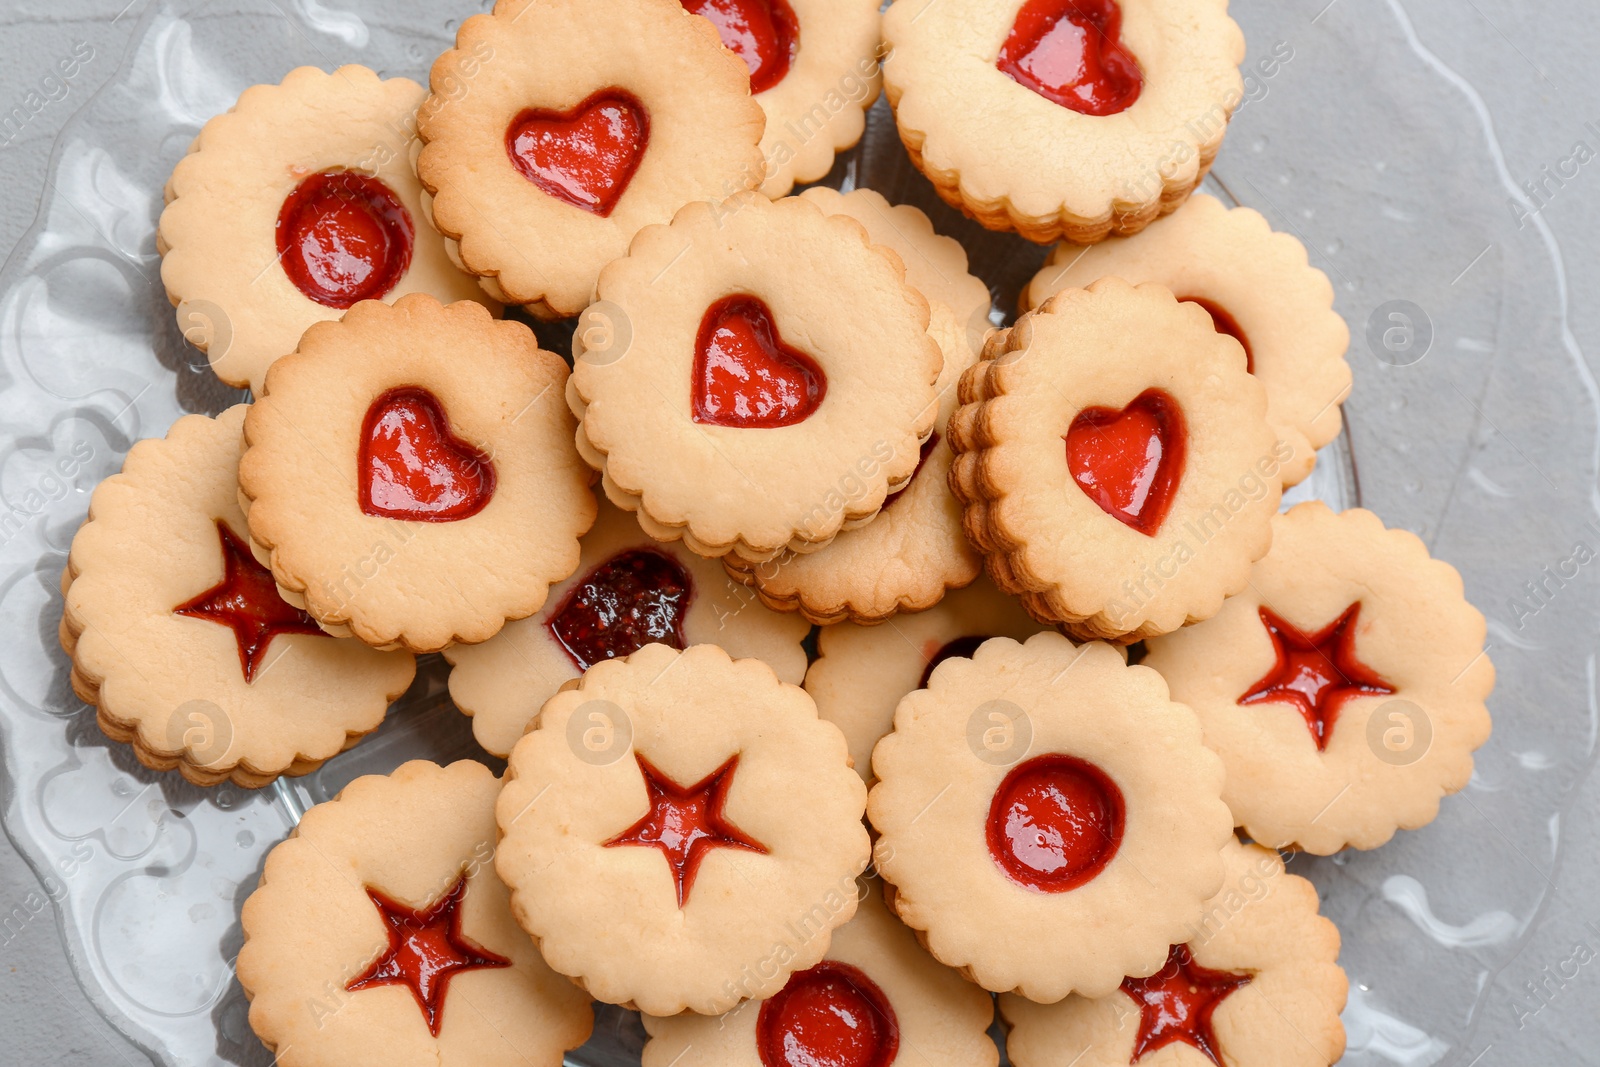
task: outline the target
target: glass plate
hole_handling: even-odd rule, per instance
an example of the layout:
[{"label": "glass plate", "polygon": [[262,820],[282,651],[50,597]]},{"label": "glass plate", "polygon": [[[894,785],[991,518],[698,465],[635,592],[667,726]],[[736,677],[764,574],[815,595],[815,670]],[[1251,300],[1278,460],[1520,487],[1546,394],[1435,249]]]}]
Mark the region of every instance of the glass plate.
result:
[{"label": "glass plate", "polygon": [[[1600,535],[1595,493],[1597,391],[1569,329],[1559,243],[1509,178],[1482,100],[1418,40],[1398,0],[1304,10],[1260,1],[1234,8],[1251,44],[1244,100],[1208,188],[1298,236],[1333,282],[1353,336],[1354,393],[1345,410],[1350,427],[1295,496],[1369,506],[1462,570],[1469,596],[1490,618],[1490,651],[1499,670],[1495,731],[1469,787],[1429,826],[1374,852],[1294,860],[1342,931],[1352,996],[1346,1014],[1350,1064],[1472,1063],[1490,1044],[1513,1045],[1539,1003],[1519,988],[1539,967],[1515,959],[1565,901],[1557,884],[1590,885],[1596,870],[1562,871],[1564,817],[1595,756],[1594,601],[1573,589]],[[360,774],[386,771],[407,758],[486,758],[447,699],[440,657],[424,657],[416,683],[380,732],[310,776],[264,790],[202,789],[140,767],[126,747],[108,742],[72,691],[57,639],[63,559],[96,481],[117,470],[132,441],[161,434],[182,412],[216,412],[243,396],[220,385],[179,333],[160,281],[154,234],[164,180],[201,125],[253,82],[275,82],[294,65],[355,62],[420,79],[457,27],[422,0],[168,2],[146,13],[118,74],[69,124],[56,146],[40,216],[0,276],[0,577],[0,736],[4,743],[5,826],[45,884],[77,976],[97,1009],[163,1064],[266,1064],[231,967],[241,939],[237,915],[267,853],[305,810]],[[995,321],[1007,318],[1045,251],[977,227],[940,204],[907,162],[881,100],[862,145],[839,162],[828,184],[867,185],[928,210],[940,230],[960,238],[995,295]],[[592,1042],[569,1059],[586,1067],[637,1063],[643,1032],[629,1012],[603,1010]],[[547,346],[564,345],[560,327],[540,329]],[[1545,938],[1552,965],[1566,942]]]}]

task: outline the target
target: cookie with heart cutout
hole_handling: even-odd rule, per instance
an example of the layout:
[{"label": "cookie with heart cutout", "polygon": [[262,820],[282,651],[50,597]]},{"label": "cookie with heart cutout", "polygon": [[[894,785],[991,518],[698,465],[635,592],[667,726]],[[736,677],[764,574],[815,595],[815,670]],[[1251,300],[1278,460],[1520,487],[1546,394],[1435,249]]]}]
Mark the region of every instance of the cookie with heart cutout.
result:
[{"label": "cookie with heart cutout", "polygon": [[791,973],[817,965],[828,951],[831,933],[856,913],[856,878],[867,866],[870,842],[861,819],[866,789],[850,768],[844,739],[836,728],[817,719],[813,701],[758,660],[733,660],[717,645],[696,645],[682,651],[651,643],[624,659],[601,661],[544,705],[533,729],[515,745],[496,812],[501,835],[495,867],[512,892],[512,911],[554,969],[570,976],[597,999],[665,1017],[687,1010],[709,1015],[779,993]]},{"label": "cookie with heart cutout", "polygon": [[1227,0],[980,0],[956,5],[927,0],[895,0],[884,15],[885,90],[910,157],[943,199],[990,229],[1013,230],[1036,243],[1067,239],[1081,244],[1136,232],[1182,203],[1207,173],[1244,91],[1238,66],[1245,56],[1245,38],[1227,14]]},{"label": "cookie with heart cutout", "polygon": [[643,530],[662,541],[681,539],[694,552],[712,558],[735,552],[752,561],[770,560],[784,550],[810,551],[876,516],[891,492],[911,478],[939,411],[935,386],[944,358],[929,330],[929,302],[905,282],[902,262],[894,252],[873,244],[859,224],[794,196],[775,202],[748,192],[722,203],[689,205],[671,223],[641,231],[626,257],[607,266],[600,276],[597,301],[578,322],[567,400],[579,419],[578,451],[602,475],[606,496],[621,508],[637,512]]},{"label": "cookie with heart cutout", "polygon": [[390,774],[359,777],[332,800],[310,808],[290,836],[268,854],[260,882],[243,905],[237,975],[250,1001],[249,1023],[282,1067],[341,1067],[352,1063],[435,1064],[445,1067],[560,1067],[564,1053],[587,1040],[594,1020],[587,996],[547,966],[511,917],[507,890],[492,867],[497,832],[492,811],[501,783],[484,765],[466,760],[443,766],[420,760],[404,763]]},{"label": "cookie with heart cutout", "polygon": [[873,861],[890,889],[889,904],[936,958],[986,989],[1051,1004],[1074,992],[1096,998],[1114,992],[1125,977],[1156,974],[1222,884],[1221,849],[1232,836],[1232,817],[1221,799],[1223,763],[1202,745],[1199,724],[1191,710],[1170,700],[1162,676],[1143,666],[1128,666],[1113,647],[1097,642],[1077,647],[1059,634],[1041,633],[1020,644],[1006,637],[986,641],[969,658],[953,656],[935,668],[926,687],[904,697],[895,711],[894,730],[875,747],[868,816],[877,833]]},{"label": "cookie with heart cutout", "polygon": [[1266,553],[1281,492],[1280,470],[1293,454],[1267,424],[1264,386],[1248,372],[1239,342],[1216,331],[1207,312],[1151,282],[1137,287],[1106,277],[1086,289],[1065,290],[990,339],[982,360],[962,377],[961,406],[948,424],[955,457],[949,485],[963,503],[966,534],[982,553],[995,584],[1020,598],[1034,618],[1057,623],[1076,637],[1130,643],[1209,617],[1246,583],[1250,565]]},{"label": "cookie with heart cutout", "polygon": [[936,384],[940,407],[934,433],[923,443],[921,458],[911,481],[892,496],[875,519],[861,528],[842,532],[826,547],[803,553],[787,551],[769,562],[753,563],[734,553],[722,557],[730,575],[754,588],[767,606],[782,611],[798,611],[811,622],[826,625],[846,619],[873,624],[900,612],[926,611],[951,589],[968,585],[981,570],[981,560],[961,532],[961,507],[946,485],[952,456],[943,435],[946,421],[956,407],[958,377],[974,362],[988,327],[989,294],[982,282],[966,272],[966,255],[957,242],[935,234],[926,216],[914,207],[892,206],[874,191],[858,190],[842,195],[831,189],[815,189],[802,195],[830,214],[845,214],[864,225],[872,240],[895,251],[907,265],[907,282],[928,298],[931,310],[929,332],[939,344],[945,363]]},{"label": "cookie with heart cutout", "polygon": [[264,394],[247,416],[239,480],[254,552],[271,567],[281,593],[332,632],[353,635],[369,645],[426,652],[490,638],[509,620],[526,617],[544,606],[550,584],[570,576],[579,561],[578,540],[596,517],[589,473],[572,448],[573,421],[561,398],[568,369],[559,357],[539,349],[530,329],[518,322],[493,320],[481,306],[465,300],[449,306],[415,293],[389,305],[369,300],[357,305],[339,322],[318,324],[269,373]]},{"label": "cookie with heart cutout", "polygon": [[1265,386],[1268,422],[1294,452],[1279,468],[1285,487],[1299,483],[1312,471],[1318,450],[1339,435],[1342,403],[1351,388],[1351,372],[1345,360],[1350,330],[1333,308],[1334,290],[1324,273],[1309,265],[1305,247],[1291,235],[1273,232],[1261,214],[1244,207],[1229,209],[1210,195],[1195,195],[1173,214],[1132,237],[1111,239],[1089,248],[1061,245],[1024,291],[1023,303],[1035,308],[1064,288],[1085,287],[1101,277],[1116,276],[1135,284],[1154,281],[1172,290],[1180,299],[1198,303],[1210,313],[1217,329],[1237,339],[1246,352],[1248,369]]},{"label": "cookie with heart cutout", "polygon": [[774,199],[787,195],[795,184],[821,180],[831,169],[836,153],[856,145],[865,129],[865,116],[881,90],[879,63],[880,27],[878,4],[872,0],[683,0],[684,8],[713,22],[723,44],[744,62],[749,72],[751,91],[765,113],[766,123],[761,145],[767,175],[759,191]]},{"label": "cookie with heart cutout", "polygon": [[1021,641],[1048,628],[1030,618],[1016,599],[999,591],[982,576],[969,586],[949,593],[938,605],[926,611],[899,615],[880,625],[865,626],[847,622],[821,628],[817,641],[818,657],[806,671],[805,688],[817,704],[819,717],[836,725],[845,734],[856,771],[870,783],[872,749],[892,729],[895,708],[905,695],[925,686],[935,666],[953,656],[968,656],[986,640],[1000,635]]},{"label": "cookie with heart cutout", "polygon": [[642,532],[634,516],[602,500],[595,525],[582,539],[579,565],[573,576],[552,586],[544,607],[530,617],[508,623],[500,633],[479,645],[454,645],[443,653],[453,666],[448,684],[453,702],[473,719],[474,736],[489,753],[506,756],[549,698],[593,664],[626,656],[655,641],[679,649],[695,644],[715,643],[737,658],[757,658],[772,667],[781,681],[798,685],[807,671],[803,642],[811,627],[797,615],[774,613],[761,605],[754,592],[732,581],[716,563],[695,555],[678,543],[659,543]]},{"label": "cookie with heart cutout", "polygon": [[999,1051],[986,1032],[995,1013],[989,996],[928,956],[911,932],[886,909],[876,880],[861,881],[856,916],[836,930],[825,959],[811,968],[793,973],[781,991],[763,1002],[747,1001],[723,1016],[701,1016],[687,1013],[667,1018],[642,1017],[650,1038],[643,1051],[643,1067],[811,1067],[815,1065],[857,1065],[881,1067],[910,1058],[929,1067],[995,1067]]},{"label": "cookie with heart cutout", "polygon": [[450,255],[494,297],[548,319],[575,315],[591,301],[597,275],[605,264],[626,254],[633,235],[646,226],[666,223],[686,204],[720,199],[766,179],[760,146],[766,119],[753,97],[746,63],[723,47],[715,27],[674,0],[616,0],[599,8],[581,0],[499,0],[492,13],[472,16],[461,25],[455,45],[435,62],[429,79],[433,92],[419,112],[418,130],[423,146],[415,164],[435,226],[446,236]]},{"label": "cookie with heart cutout", "polygon": [[328,636],[306,614],[280,599],[271,575],[248,551],[246,523],[238,505],[237,472],[246,407],[239,404],[213,419],[194,414],[177,420],[164,439],[143,440],[130,449],[121,472],[106,479],[94,491],[87,520],[75,535],[62,580],[64,603],[59,639],[72,661],[71,684],[80,699],[96,707],[99,725],[110,738],[131,745],[141,764],[156,770],[176,770],[196,785],[234,784],[255,789],[284,774],[306,775],[380,725],[391,701],[405,692],[414,674],[413,657]]},{"label": "cookie with heart cutout", "polygon": [[1283,859],[1273,851],[1233,840],[1222,851],[1226,874],[1223,889],[1206,902],[1203,917],[1170,952],[1164,968],[1145,978],[1125,978],[1119,990],[1095,999],[1074,996],[1048,1006],[1007,994],[1000,997],[1000,1010],[1008,1025],[1007,1052],[1016,1067],[1126,1067],[1130,1064],[1226,1064],[1230,1067],[1328,1067],[1340,1059],[1346,1044],[1340,1017],[1349,982],[1337,962],[1341,937],[1333,923],[1318,914],[1318,894],[1312,882],[1286,871]]},{"label": "cookie with heart cutout", "polygon": [[304,330],[315,322],[335,319],[356,302],[425,292],[446,301],[473,299],[499,311],[468,275],[453,264],[422,210],[422,190],[409,160],[417,109],[427,94],[407,78],[382,79],[364,66],[344,65],[330,74],[312,67],[296,68],[278,84],[247,88],[231,110],[208,121],[169,179],[157,236],[162,278],[185,337],[205,352],[219,379],[259,394],[269,364],[293,350]]},{"label": "cookie with heart cutout", "polygon": [[1146,663],[1166,676],[1175,697],[1191,705],[1200,717],[1207,743],[1223,759],[1228,774],[1224,797],[1252,840],[1326,856],[1347,847],[1372,849],[1389,841],[1397,829],[1416,829],[1436,818],[1442,797],[1466,787],[1473,770],[1473,752],[1487,740],[1491,725],[1486,703],[1496,675],[1485,645],[1486,619],[1464,599],[1462,579],[1452,566],[1431,557],[1422,541],[1406,530],[1385,529],[1379,517],[1360,508],[1338,513],[1312,500],[1276,517],[1272,550],[1251,569],[1249,585],[1207,622],[1151,642]]}]

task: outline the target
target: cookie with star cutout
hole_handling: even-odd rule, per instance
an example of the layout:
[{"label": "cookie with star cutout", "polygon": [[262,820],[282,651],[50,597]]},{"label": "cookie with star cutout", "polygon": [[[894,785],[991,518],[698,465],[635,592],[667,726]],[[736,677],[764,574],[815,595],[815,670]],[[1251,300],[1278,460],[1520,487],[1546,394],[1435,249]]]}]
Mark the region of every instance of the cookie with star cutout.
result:
[{"label": "cookie with star cutout", "polygon": [[815,966],[792,974],[781,991],[763,1002],[746,1001],[724,1016],[703,1016],[686,1013],[667,1018],[642,1017],[650,1039],[643,1052],[643,1067],[802,1067],[844,1065],[879,1067],[908,1060],[931,1067],[995,1067],[999,1051],[986,1032],[993,1018],[993,1005],[986,994],[928,956],[909,929],[895,919],[882,901],[880,885],[864,879],[855,917],[835,932],[826,957]]},{"label": "cookie with star cutout", "polygon": [[1201,719],[1206,743],[1228,767],[1224,798],[1249,837],[1271,847],[1295,847],[1323,856],[1347,847],[1370,849],[1386,843],[1398,829],[1417,829],[1436,818],[1442,798],[1464,788],[1472,774],[1473,752],[1488,739],[1491,723],[1485,702],[1494,685],[1495,669],[1487,654],[1485,617],[1464,598],[1462,579],[1451,565],[1431,558],[1422,540],[1405,530],[1385,529],[1379,517],[1360,508],[1338,513],[1313,500],[1275,518],[1273,550],[1253,567],[1248,585],[1211,620],[1149,643],[1146,663],[1166,677],[1175,698],[1192,706]]},{"label": "cookie with star cutout", "polygon": [[906,281],[903,261],[847,216],[827,214],[802,196],[776,202],[750,192],[719,203],[691,203],[667,225],[641,231],[626,255],[601,271],[597,300],[578,321],[567,400],[579,420],[578,447],[615,505],[637,513],[644,531],[662,541],[681,539],[692,551],[710,558],[734,553],[754,563],[772,559],[783,551],[810,552],[878,515],[892,491],[912,477],[939,412],[935,384],[945,360],[929,328],[929,301]]},{"label": "cookie with star cutout", "polygon": [[423,210],[423,190],[411,165],[410,148],[425,89],[407,78],[382,79],[365,66],[345,65],[330,73],[309,66],[292,70],[280,84],[247,88],[233,108],[207,122],[167,182],[157,238],[162,279],[185,337],[205,351],[216,375],[228,384],[260,392],[268,366],[291,351],[310,324],[334,319],[362,299],[392,299],[411,292],[425,292],[445,301],[472,299],[500,309],[450,258]]},{"label": "cookie with star cutout", "polygon": [[1203,745],[1195,713],[1172,700],[1159,673],[1125,663],[1115,648],[1099,642],[1077,647],[1057,633],[1040,633],[1020,644],[1006,637],[990,639],[969,657],[951,656],[933,670],[927,686],[900,700],[891,733],[875,746],[868,816],[876,832],[874,864],[887,885],[890,905],[937,959],[985,988],[1051,1004],[1075,992],[1088,998],[1111,994],[1127,976],[1155,975],[1222,883],[1221,849],[1232,836],[1232,818],[1222,801],[1223,763]]},{"label": "cookie with star cutout", "polygon": [[1026,307],[1036,307],[1064,288],[1084,287],[1104,276],[1116,276],[1135,284],[1154,281],[1208,310],[1218,330],[1237,339],[1246,352],[1248,371],[1262,382],[1268,399],[1267,420],[1293,453],[1279,468],[1285,487],[1301,482],[1312,470],[1318,450],[1339,435],[1342,402],[1351,389],[1351,373],[1345,358],[1350,333],[1342,317],[1333,310],[1334,290],[1326,275],[1309,264],[1305,247],[1290,234],[1273,232],[1260,213],[1241,207],[1230,210],[1212,196],[1195,195],[1171,216],[1132,237],[1111,239],[1089,248],[1062,244],[1023,292]]},{"label": "cookie with star cutout", "polygon": [[771,612],[760,603],[755,593],[730,579],[715,561],[706,560],[676,543],[657,542],[642,531],[634,516],[602,500],[596,524],[582,539],[578,571],[552,587],[545,606],[528,618],[511,622],[495,637],[476,645],[454,645],[443,653],[453,666],[449,682],[452,701],[473,720],[474,736],[487,751],[505,757],[524,733],[545,701],[595,663],[626,657],[652,641],[681,649],[693,644],[715,643],[737,658],[756,658],[771,666],[781,681],[797,685],[806,673],[806,654],[802,644],[811,627],[800,616]]},{"label": "cookie with star cutout", "polygon": [[130,744],[141,763],[155,770],[177,770],[197,785],[229,782],[254,789],[281,775],[306,775],[380,725],[391,701],[405,692],[415,672],[408,652],[384,652],[328,635],[307,614],[281,599],[271,574],[249,551],[247,526],[238,504],[237,472],[247,407],[239,404],[213,419],[193,414],[178,420],[163,439],[142,440],[129,451],[121,472],[104,480],[93,492],[88,519],[75,535],[63,577],[62,646],[71,658],[74,693],[97,709],[97,720],[108,737]]},{"label": "cookie with star cutout", "polygon": [[501,833],[495,867],[512,892],[512,911],[554,969],[571,977],[597,999],[665,1017],[687,1010],[709,1015],[779,993],[791,973],[819,964],[829,947],[831,933],[857,911],[856,878],[868,864],[869,842],[861,817],[866,789],[850,768],[844,737],[819,719],[805,691],[781,681],[759,660],[735,660],[715,645],[695,645],[682,652],[653,643],[625,658],[600,662],[543,706],[535,727],[514,747],[496,813]]},{"label": "cookie with star cutout", "polygon": [[685,204],[715,200],[761,185],[766,176],[760,145],[766,121],[744,61],[724,48],[715,27],[675,0],[613,0],[601,6],[579,0],[499,0],[491,13],[467,17],[457,34],[456,46],[437,58],[430,74],[431,95],[419,111],[417,173],[430,198],[426,207],[453,260],[475,276],[490,295],[548,320],[575,315],[590,302],[600,268],[626,254],[630,242],[643,227],[667,223]]},{"label": "cookie with star cutout", "polygon": [[259,884],[243,905],[237,975],[250,1001],[249,1023],[282,1067],[344,1067],[353,1063],[436,1064],[440,1067],[560,1067],[565,1052],[584,1043],[592,1029],[592,1009],[584,993],[548,967],[512,918],[507,893],[493,867],[496,833],[493,811],[501,783],[485,766],[468,760],[444,766],[412,760],[389,774],[356,778],[331,801],[312,807],[287,839],[269,852]]},{"label": "cookie with star cutout", "polygon": [[355,306],[339,322],[316,324],[268,374],[265,390],[245,421],[246,448],[238,473],[254,553],[271,568],[282,595],[332,632],[351,635],[370,645],[422,652],[489,639],[509,620],[526,617],[545,605],[550,584],[569,577],[579,562],[579,539],[596,517],[589,473],[572,447],[573,421],[561,398],[568,371],[560,358],[539,348],[530,329],[519,322],[494,320],[473,301],[447,305],[417,293],[389,305],[370,300]]},{"label": "cookie with star cutout", "polygon": [[947,424],[953,452],[950,487],[964,505],[964,528],[999,587],[1018,597],[1036,619],[1059,624],[1074,637],[1132,643],[1209,617],[1246,584],[1250,564],[1267,552],[1281,492],[1281,469],[1293,454],[1266,422],[1266,397],[1237,340],[1217,332],[1205,309],[1152,282],[1135,287],[1119,278],[1103,278],[1086,289],[1064,290],[987,341],[983,360],[962,376],[961,406]]},{"label": "cookie with star cutout", "polygon": [[1337,961],[1341,941],[1336,927],[1319,913],[1315,885],[1287,871],[1278,853],[1234,840],[1223,849],[1226,876],[1223,889],[1206,902],[1204,916],[1169,953],[1166,965],[1149,977],[1124,979],[1119,990],[1093,1000],[1076,996],[1048,1006],[1010,995],[1000,997],[1000,1009],[1008,1025],[1007,1052],[1016,1067],[1118,1067],[1162,1064],[1225,1067],[1329,1067],[1344,1053],[1345,1037],[1340,1018],[1349,984]]}]

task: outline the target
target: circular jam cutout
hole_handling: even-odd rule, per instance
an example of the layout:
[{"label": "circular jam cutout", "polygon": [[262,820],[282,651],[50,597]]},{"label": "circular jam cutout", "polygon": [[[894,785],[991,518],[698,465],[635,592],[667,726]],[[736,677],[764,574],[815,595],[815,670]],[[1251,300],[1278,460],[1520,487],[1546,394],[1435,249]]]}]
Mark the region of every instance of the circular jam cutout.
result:
[{"label": "circular jam cutout", "polygon": [[1183,301],[1197,304],[1209,314],[1217,332],[1233,338],[1239,343],[1244,350],[1247,360],[1247,371],[1253,374],[1253,355],[1249,341],[1236,319],[1225,309],[1213,301],[1201,297],[1187,296],[1178,298]]},{"label": "circular jam cutout", "polygon": [[757,1020],[757,1050],[764,1067],[889,1067],[897,1056],[899,1041],[898,1021],[882,989],[855,966],[827,959],[813,968],[792,975],[781,992],[762,1003]]},{"label": "circular jam cutout", "polygon": [[919,682],[918,688],[926,688],[933,672],[944,661],[953,657],[970,658],[983,643],[990,639],[990,635],[969,635],[956,638],[939,647],[930,655],[925,654],[927,664]]},{"label": "circular jam cutout", "polygon": [[468,518],[486,507],[495,488],[495,470],[488,456],[450,432],[448,419],[440,402],[432,393],[417,387],[403,387],[386,391],[373,402],[365,416],[358,457],[358,480],[361,510],[371,516],[417,521],[446,522]]},{"label": "circular jam cutout", "polygon": [[793,10],[785,0],[682,0],[682,6],[691,13],[707,18],[716,28],[724,46],[744,61],[749,71],[752,94],[758,94],[778,84],[787,74],[798,47],[799,25]]},{"label": "circular jam cutout", "polygon": [[415,230],[408,212],[389,187],[376,178],[341,170],[330,170],[305,178],[282,203],[276,225],[276,245],[281,267],[303,295],[319,304],[343,310],[365,299],[379,299],[392,290],[410,266]]},{"label": "circular jam cutout", "polygon": [[649,139],[649,116],[640,102],[631,94],[617,87],[600,90],[567,112],[529,108],[516,115],[505,134],[507,155],[520,174],[548,195],[599,217],[608,217],[629,185],[643,158]]},{"label": "circular jam cutout", "polygon": [[582,671],[603,660],[624,657],[651,643],[663,643],[680,650],[686,647],[682,624],[693,594],[690,575],[678,561],[652,548],[626,550],[603,563],[571,590],[557,612],[549,619],[548,628]]},{"label": "circular jam cutout", "polygon": [[1068,467],[1076,483],[1086,495],[1112,517],[1147,536],[1154,536],[1164,521],[1182,477],[1186,452],[1186,426],[1178,402],[1162,389],[1147,389],[1121,410],[1092,406],[1077,413],[1065,438]]},{"label": "circular jam cutout", "polygon": [[992,857],[1005,874],[1020,885],[1043,892],[1063,892],[1082,886],[1100,874],[1118,851],[1124,828],[1124,802],[1120,789],[1104,772],[1089,762],[1068,755],[1054,754],[1029,759],[1009,772],[992,798],[987,824],[987,842]]},{"label": "circular jam cutout", "polygon": [[1028,0],[1022,6],[997,59],[997,67],[1016,82],[1056,104],[1088,116],[1106,116],[1124,111],[1138,99],[1142,88],[1142,74],[1134,56],[1120,42],[1122,12],[1116,0]]},{"label": "circular jam cutout", "polygon": [[826,393],[827,381],[823,370],[811,357],[783,343],[767,304],[756,296],[736,293],[715,303],[705,312],[698,332],[693,377],[693,420],[698,423],[740,428],[775,428],[802,423],[818,408]]}]

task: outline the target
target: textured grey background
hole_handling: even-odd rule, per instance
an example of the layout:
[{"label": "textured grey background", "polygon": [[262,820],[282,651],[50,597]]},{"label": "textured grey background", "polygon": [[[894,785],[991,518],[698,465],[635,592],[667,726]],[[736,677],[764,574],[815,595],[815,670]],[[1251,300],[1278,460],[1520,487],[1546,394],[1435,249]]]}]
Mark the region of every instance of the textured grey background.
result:
[{"label": "textured grey background", "polygon": [[[1600,9],[1587,0],[1404,0],[1421,40],[1481,92],[1492,113],[1511,174],[1519,181],[1539,178],[1542,168],[1570,155],[1576,141],[1600,152]],[[49,0],[0,0],[0,115],[27,103],[30,92],[45,103],[15,132],[0,128],[0,250],[10,251],[34,219],[52,145],[63,124],[115,70],[144,0]],[[54,918],[47,909],[25,923],[10,922],[0,934],[0,1063],[84,1067],[147,1062],[88,1006],[66,963]],[[1587,888],[1558,894],[1525,951],[1495,978],[1509,997],[1539,982],[1547,1005],[1518,1028],[1499,1026],[1496,1047],[1453,1051],[1447,1061],[1462,1064],[1600,1063],[1594,1044],[1600,1027],[1600,968],[1585,965],[1563,979],[1552,970],[1582,942],[1600,953],[1600,897]],[[1600,168],[1585,166],[1543,211],[1562,245],[1572,289],[1571,325],[1582,348],[1600,354],[1600,272]],[[1569,846],[1558,878],[1570,890],[1591,886],[1600,867],[1600,782],[1586,780],[1562,832]],[[0,838],[0,917],[33,910],[42,899],[39,885],[7,841]],[[1311,19],[1378,16],[1370,0],[1233,0],[1242,22],[1251,4],[1287,4]],[[46,80],[57,58],[87,45],[94,52],[68,84]],[[391,0],[395,4],[427,4],[440,20],[465,14],[467,5],[431,0]],[[1506,1002],[1490,997],[1485,1012],[1507,1014]]]}]

